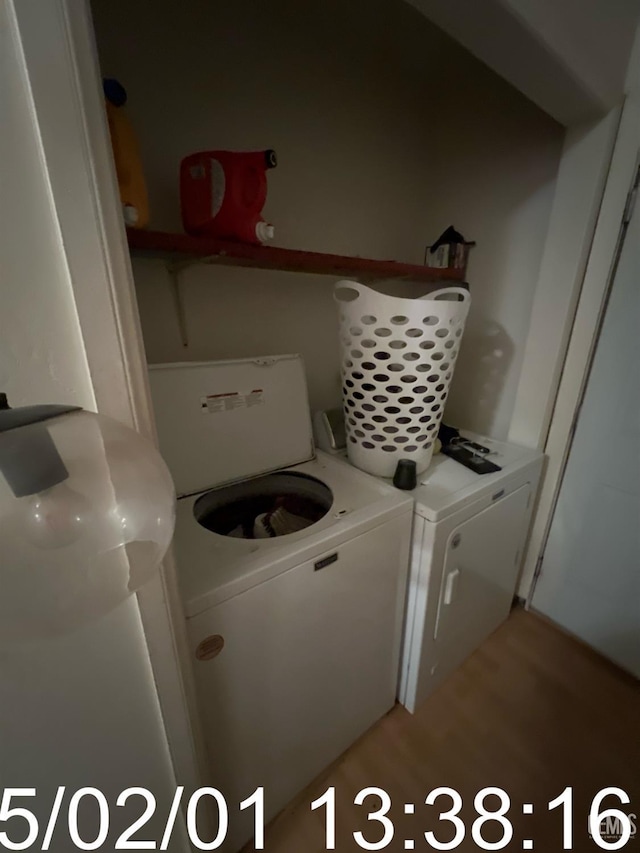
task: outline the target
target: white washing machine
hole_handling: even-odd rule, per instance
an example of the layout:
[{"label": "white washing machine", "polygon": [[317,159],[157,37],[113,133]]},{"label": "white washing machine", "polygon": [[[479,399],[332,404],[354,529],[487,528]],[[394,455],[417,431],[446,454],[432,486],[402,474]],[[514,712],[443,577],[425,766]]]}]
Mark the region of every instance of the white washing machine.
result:
[{"label": "white washing machine", "polygon": [[497,472],[479,475],[441,453],[435,457],[411,494],[416,501],[399,700],[412,712],[508,617],[514,597],[542,465],[543,456],[539,452],[499,442],[465,432],[465,436],[488,448],[491,452],[488,458],[503,469]]},{"label": "white washing machine", "polygon": [[[226,850],[238,849],[253,834],[252,808],[239,813],[238,804],[259,786],[265,787],[265,820],[269,819],[393,705],[396,698],[414,502],[410,495],[353,468],[345,461],[314,451],[303,364],[297,355],[248,360],[160,365],[149,370],[161,450],[172,472],[179,496],[174,544],[201,708],[211,759],[211,782],[224,793],[231,810]],[[277,532],[276,528],[298,531],[272,538],[246,538]]]}]

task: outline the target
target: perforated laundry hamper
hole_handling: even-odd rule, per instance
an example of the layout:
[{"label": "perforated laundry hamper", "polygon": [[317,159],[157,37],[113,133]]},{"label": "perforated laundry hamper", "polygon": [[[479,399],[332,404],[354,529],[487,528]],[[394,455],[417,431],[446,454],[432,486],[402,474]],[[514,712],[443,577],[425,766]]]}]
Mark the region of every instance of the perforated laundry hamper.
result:
[{"label": "perforated laundry hamper", "polygon": [[470,303],[469,291],[461,287],[446,287],[416,299],[398,298],[381,294],[357,282],[341,281],[335,285],[334,297],[340,308],[340,336],[342,348],[342,373],[348,456],[354,466],[377,476],[392,477],[399,459],[413,459],[419,474],[428,467],[449,389]]}]

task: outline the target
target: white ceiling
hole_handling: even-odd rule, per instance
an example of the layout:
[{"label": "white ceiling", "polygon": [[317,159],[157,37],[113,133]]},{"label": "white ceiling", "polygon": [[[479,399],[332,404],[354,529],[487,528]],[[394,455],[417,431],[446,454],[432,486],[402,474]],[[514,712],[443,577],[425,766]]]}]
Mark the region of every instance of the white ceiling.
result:
[{"label": "white ceiling", "polygon": [[640,0],[406,0],[413,6],[566,127],[602,114],[619,102],[624,92],[626,74],[640,12]]}]

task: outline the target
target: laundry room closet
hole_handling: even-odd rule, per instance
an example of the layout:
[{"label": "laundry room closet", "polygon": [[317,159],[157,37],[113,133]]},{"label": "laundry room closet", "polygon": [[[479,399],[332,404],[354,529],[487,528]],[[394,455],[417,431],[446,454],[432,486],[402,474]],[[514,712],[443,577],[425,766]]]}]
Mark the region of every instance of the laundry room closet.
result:
[{"label": "laundry room closet", "polygon": [[[540,450],[507,445],[565,135],[563,127],[403,0],[272,0],[191,0],[133,4],[124,0],[91,0],[102,76],[126,88],[126,112],[138,139],[149,202],[149,221],[128,235],[159,444],[179,494],[173,548],[193,680],[214,783],[231,803],[240,803],[261,785],[269,793],[264,816],[267,822],[400,701],[411,713],[509,616],[542,464]],[[276,229],[267,246],[259,246],[253,218],[244,242],[190,228],[181,215],[185,157],[215,150],[189,166],[190,178],[205,179],[205,215],[215,217],[227,200],[229,152],[256,152],[253,198],[261,200],[268,167],[264,219]],[[397,465],[375,471],[363,464],[314,448],[310,412],[342,408],[340,367],[353,367],[343,381],[354,418],[346,418],[347,445],[361,422],[362,449]],[[444,421],[473,433],[481,460],[464,467],[446,450],[430,461],[445,401]],[[471,247],[466,270],[428,266],[426,249],[451,225]],[[334,285],[346,277],[401,300],[403,311],[364,310],[361,284]],[[232,819],[224,853],[238,851],[253,832],[248,812]],[[441,295],[444,301],[417,299],[436,287],[465,284]],[[342,358],[340,347],[351,334],[362,342]],[[394,479],[413,466],[413,486]]]},{"label": "laundry room closet", "polygon": [[[132,3],[121,0],[91,0],[102,74],[119,80],[128,91],[127,111],[137,136],[149,194],[151,229],[167,232],[182,232],[179,198],[179,163],[188,154],[202,150],[276,150],[279,166],[269,173],[265,216],[275,227],[275,247],[423,264],[426,247],[450,224],[475,243],[466,273],[473,301],[446,411],[446,421],[498,438],[506,438],[512,414],[565,129],[403,0],[370,0],[363,2],[276,0],[267,4],[253,0]],[[166,259],[133,256],[133,270],[148,362],[197,361],[299,352],[304,360],[312,410],[340,404],[339,356],[332,276],[194,263],[179,272],[186,347],[183,343]],[[417,296],[426,291],[423,283],[400,282],[384,287],[397,294]]]}]

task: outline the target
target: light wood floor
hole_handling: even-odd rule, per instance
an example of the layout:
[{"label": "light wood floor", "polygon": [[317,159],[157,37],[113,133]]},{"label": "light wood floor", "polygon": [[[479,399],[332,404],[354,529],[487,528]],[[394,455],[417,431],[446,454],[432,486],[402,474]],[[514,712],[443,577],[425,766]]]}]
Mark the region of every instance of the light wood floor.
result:
[{"label": "light wood floor", "polygon": [[[638,832],[625,847],[625,851],[640,850],[640,684],[538,617],[518,610],[413,716],[398,705],[267,827],[267,853],[316,853],[324,850],[324,809],[312,812],[309,804],[331,785],[336,787],[337,851],[359,850],[351,833],[360,829],[371,842],[382,837],[381,826],[366,821],[366,808],[353,806],[353,797],[362,788],[379,785],[391,794],[395,837],[386,850],[403,851],[405,839],[415,839],[415,850],[429,850],[422,832],[432,829],[443,842],[453,835],[453,827],[437,824],[437,813],[451,807],[445,798],[434,809],[423,804],[426,794],[435,787],[450,786],[462,793],[467,834],[458,851],[478,850],[469,831],[474,818],[473,795],[481,788],[498,785],[507,791],[513,804],[509,816],[516,830],[507,851],[522,850],[522,839],[534,839],[536,851],[562,851],[561,809],[549,813],[546,804],[569,786],[574,786],[574,851],[598,851],[588,836],[587,814],[592,797],[604,786],[617,786],[627,791],[633,803],[625,811],[638,813]],[[484,837],[490,841],[502,837],[495,823],[485,825]],[[415,816],[404,816],[403,803],[416,803]],[[534,803],[534,816],[523,816],[522,803]],[[379,807],[378,801],[370,800],[372,810]],[[486,806],[496,808],[490,798]]]}]

